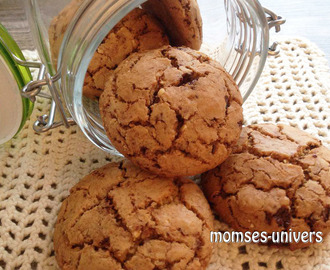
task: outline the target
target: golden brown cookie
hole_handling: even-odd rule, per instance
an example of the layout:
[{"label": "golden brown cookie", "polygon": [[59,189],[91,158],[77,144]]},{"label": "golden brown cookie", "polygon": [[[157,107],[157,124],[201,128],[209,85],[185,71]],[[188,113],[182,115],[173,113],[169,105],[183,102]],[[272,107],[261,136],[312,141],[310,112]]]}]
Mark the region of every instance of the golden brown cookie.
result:
[{"label": "golden brown cookie", "polygon": [[226,159],[239,138],[243,118],[242,113],[242,99],[238,88],[233,80],[218,63],[203,54],[188,48],[173,48],[168,45],[163,48],[134,54],[122,62],[108,81],[105,90],[100,99],[100,110],[105,129],[113,145],[123,154],[136,164],[145,169],[160,175],[169,176],[180,176],[197,174],[215,167]]},{"label": "golden brown cookie", "polygon": [[170,43],[163,29],[163,28],[155,18],[141,9],[136,8],[120,21],[112,30],[103,41],[95,53],[90,63],[85,79],[83,91],[85,96],[90,98],[99,97],[104,89],[106,80],[108,79],[115,68],[126,58],[132,53],[159,48]]},{"label": "golden brown cookie", "polygon": [[200,12],[199,7],[196,0],[150,0],[143,4],[143,8],[154,14],[162,23],[164,25],[171,40],[171,45],[176,46],[186,46],[196,50],[200,49],[202,42],[202,20]]},{"label": "golden brown cookie", "polygon": [[[104,89],[106,80],[117,66],[121,62],[131,54],[131,53],[158,48],[169,44],[168,39],[162,27],[156,19],[150,14],[140,8],[136,8],[121,20],[109,33],[102,42],[95,53],[89,65],[84,82],[83,92],[84,96],[94,99],[98,98]],[[63,37],[65,31],[74,13],[73,10],[79,8],[78,4],[80,0],[74,0],[70,5],[69,13],[66,8],[53,20],[49,30],[50,42],[53,57],[57,62],[57,57]]]},{"label": "golden brown cookie", "polygon": [[[323,146],[321,142],[304,132],[286,125],[260,124],[244,128],[237,146],[232,155],[220,166],[202,175],[202,185],[207,198],[219,216],[236,230],[245,231],[265,231],[269,233],[282,231],[309,232],[323,231],[323,238],[329,232],[330,226],[329,214],[330,204],[330,150]],[[310,245],[310,243],[283,243],[291,249],[296,249]],[[315,234],[313,238],[315,243]]]},{"label": "golden brown cookie", "polygon": [[112,163],[94,171],[83,179],[75,186],[71,190],[70,196],[64,201],[59,212],[54,234],[54,246],[57,262],[62,269],[114,269],[138,270],[167,269],[205,269],[209,262],[212,251],[212,246],[209,239],[213,224],[213,217],[208,204],[202,192],[196,184],[187,179],[162,178],[143,171],[128,161],[117,163]]}]

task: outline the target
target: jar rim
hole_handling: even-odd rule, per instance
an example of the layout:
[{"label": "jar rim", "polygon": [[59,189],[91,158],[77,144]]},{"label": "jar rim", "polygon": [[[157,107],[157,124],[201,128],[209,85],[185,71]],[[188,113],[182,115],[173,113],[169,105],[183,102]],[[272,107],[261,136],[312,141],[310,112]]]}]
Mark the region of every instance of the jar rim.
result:
[{"label": "jar rim", "polygon": [[[92,143],[103,150],[119,156],[122,156],[111,144],[107,136],[104,136],[104,132],[102,123],[96,123],[88,118],[84,109],[82,96],[82,92],[85,75],[90,62],[97,48],[104,38],[119,21],[131,11],[145,2],[145,0],[114,0],[110,1],[98,0],[86,0],[77,12],[74,21],[70,23],[70,26],[63,40],[59,56],[59,62],[61,77],[61,90],[65,100],[68,110],[85,135],[89,138]],[[89,14],[97,14],[91,23]]]}]

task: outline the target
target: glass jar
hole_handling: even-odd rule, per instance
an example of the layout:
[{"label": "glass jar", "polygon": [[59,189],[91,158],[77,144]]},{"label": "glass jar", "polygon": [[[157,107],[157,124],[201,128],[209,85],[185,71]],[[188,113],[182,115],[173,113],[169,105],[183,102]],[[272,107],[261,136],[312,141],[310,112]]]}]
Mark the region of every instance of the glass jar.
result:
[{"label": "glass jar", "polygon": [[[40,93],[41,87],[47,85],[49,89],[53,100],[49,116],[42,116],[35,122],[34,129],[39,133],[63,124],[68,127],[74,123],[78,124],[85,135],[97,146],[104,150],[113,154],[119,154],[111,144],[104,130],[98,108],[98,102],[84,97],[82,91],[85,75],[90,61],[98,46],[113,27],[129,12],[142,4],[145,0],[74,0],[82,3],[75,13],[65,33],[61,46],[57,66],[52,63],[51,51],[49,45],[48,30],[51,21],[71,0],[29,0],[25,1],[27,14],[42,64],[38,80],[27,84],[22,91],[27,96],[32,99]],[[276,54],[276,43],[269,47],[269,29],[275,26],[277,32],[284,20],[272,12],[263,8],[257,0],[198,0],[203,21],[203,44],[201,50],[222,64],[227,71],[231,74],[239,86],[245,101],[256,84],[263,69],[268,53]],[[58,122],[53,121],[56,108],[60,113],[62,121]]]}]

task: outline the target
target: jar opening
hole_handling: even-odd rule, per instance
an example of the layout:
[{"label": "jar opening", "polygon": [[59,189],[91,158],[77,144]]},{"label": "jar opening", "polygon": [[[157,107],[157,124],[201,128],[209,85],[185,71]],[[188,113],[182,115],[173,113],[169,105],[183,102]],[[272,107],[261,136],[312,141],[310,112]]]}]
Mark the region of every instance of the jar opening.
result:
[{"label": "jar opening", "polygon": [[[104,150],[116,155],[120,154],[113,147],[105,133],[99,111],[97,102],[84,97],[82,91],[86,72],[94,53],[102,41],[112,28],[127,14],[135,8],[140,6],[145,1],[141,0],[132,1],[128,0],[85,0],[70,25],[63,40],[59,63],[61,75],[60,87],[69,112],[85,134],[93,143]],[[239,86],[245,100],[253,89],[263,69],[267,56],[269,39],[267,22],[263,8],[257,0],[199,0],[199,4],[203,21],[204,41],[200,50],[220,62],[233,77]]]}]

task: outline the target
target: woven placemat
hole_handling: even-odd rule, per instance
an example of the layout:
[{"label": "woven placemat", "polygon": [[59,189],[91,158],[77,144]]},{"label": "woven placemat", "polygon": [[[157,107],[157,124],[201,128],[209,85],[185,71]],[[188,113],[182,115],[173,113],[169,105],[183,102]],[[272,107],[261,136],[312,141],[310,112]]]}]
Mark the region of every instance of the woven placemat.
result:
[{"label": "woven placemat", "polygon": [[[56,269],[52,240],[54,223],[61,203],[69,193],[69,189],[82,177],[92,170],[114,160],[111,156],[101,151],[85,138],[77,126],[66,129],[62,127],[40,135],[33,131],[32,126],[37,116],[48,112],[50,103],[46,100],[38,99],[33,114],[20,134],[13,140],[0,147],[0,268],[9,269]],[[330,75],[328,66],[323,54],[315,45],[304,39],[281,37],[280,42],[281,54],[277,57],[269,57],[262,76],[255,90],[244,105],[245,123],[278,122],[291,124],[309,132],[319,138],[329,147],[330,143]],[[253,244],[214,244],[214,253],[208,270],[226,269],[330,269],[330,237],[326,237],[323,243],[293,252],[286,249],[279,249]],[[216,230],[220,231],[231,230],[223,223],[216,220]],[[36,54],[32,52],[24,52],[29,60],[36,60]]]}]

